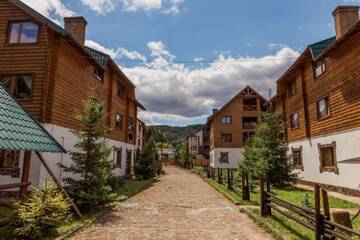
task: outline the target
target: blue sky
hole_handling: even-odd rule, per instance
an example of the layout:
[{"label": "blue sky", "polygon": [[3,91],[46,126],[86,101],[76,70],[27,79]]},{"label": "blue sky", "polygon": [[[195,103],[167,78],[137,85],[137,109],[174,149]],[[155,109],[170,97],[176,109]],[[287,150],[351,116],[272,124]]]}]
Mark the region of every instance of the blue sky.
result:
[{"label": "blue sky", "polygon": [[[274,84],[277,79],[295,59],[308,44],[334,35],[333,19],[331,14],[337,5],[357,4],[356,0],[351,1],[331,0],[304,0],[300,1],[286,0],[227,0],[221,1],[207,0],[39,0],[22,0],[61,24],[62,17],[69,15],[82,15],[88,20],[87,45],[109,53],[119,64],[123,70],[137,86],[137,97],[149,110],[140,116],[148,123],[156,124],[184,125],[204,122],[207,115],[213,107],[220,107],[243,87],[250,84],[267,98],[269,88],[274,90]],[[204,60],[207,62],[193,63],[194,60]],[[212,63],[206,61],[218,60]]]}]

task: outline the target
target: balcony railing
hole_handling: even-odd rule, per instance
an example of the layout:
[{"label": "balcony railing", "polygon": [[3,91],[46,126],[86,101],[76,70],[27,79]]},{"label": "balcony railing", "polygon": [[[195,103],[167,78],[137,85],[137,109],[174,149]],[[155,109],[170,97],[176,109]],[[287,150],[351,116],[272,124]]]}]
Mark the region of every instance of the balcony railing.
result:
[{"label": "balcony railing", "polygon": [[244,111],[256,111],[257,110],[257,106],[255,105],[244,105]]},{"label": "balcony railing", "polygon": [[244,122],[243,124],[243,128],[246,129],[255,129],[257,125],[257,123],[255,122]]}]

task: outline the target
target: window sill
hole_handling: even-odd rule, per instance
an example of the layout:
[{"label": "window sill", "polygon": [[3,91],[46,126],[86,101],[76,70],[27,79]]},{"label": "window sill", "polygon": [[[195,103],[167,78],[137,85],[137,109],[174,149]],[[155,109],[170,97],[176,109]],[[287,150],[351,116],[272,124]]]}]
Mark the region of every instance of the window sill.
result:
[{"label": "window sill", "polygon": [[319,118],[318,116],[318,121],[322,121],[327,119],[331,117],[330,113],[329,115]]},{"label": "window sill", "polygon": [[339,172],[338,168],[334,166],[335,167],[320,167],[320,173],[325,172],[334,172],[335,174],[339,174]]}]

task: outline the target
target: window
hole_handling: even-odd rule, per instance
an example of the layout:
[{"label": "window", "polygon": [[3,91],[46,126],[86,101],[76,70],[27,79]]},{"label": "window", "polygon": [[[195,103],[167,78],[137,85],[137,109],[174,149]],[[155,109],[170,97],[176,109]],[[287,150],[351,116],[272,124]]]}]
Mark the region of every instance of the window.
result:
[{"label": "window", "polygon": [[325,66],[325,62],[323,59],[322,61],[316,62],[315,65],[315,77],[318,77],[324,73],[326,69]]},{"label": "window", "polygon": [[140,133],[142,132],[142,125],[140,124],[138,124],[138,128]]},{"label": "window", "polygon": [[115,127],[121,130],[123,129],[123,116],[121,114],[117,113],[116,112],[115,119]]},{"label": "window", "polygon": [[221,142],[224,143],[231,143],[232,141],[232,134],[227,133],[223,133],[222,135],[221,133]]},{"label": "window", "polygon": [[231,124],[232,122],[232,117],[230,116],[223,116],[221,119],[221,124]]},{"label": "window", "polygon": [[296,84],[296,79],[294,79],[288,82],[288,95],[289,97],[293,96],[297,93]]},{"label": "window", "polygon": [[330,116],[329,97],[325,97],[317,102],[317,114],[318,120],[325,118]]},{"label": "window", "polygon": [[191,152],[194,153],[198,152],[197,151],[197,146],[192,146],[191,148]]},{"label": "window", "polygon": [[1,81],[0,82],[4,87],[8,89],[9,92],[19,99],[31,99],[32,91],[32,76],[30,75],[5,75],[1,77]]},{"label": "window", "polygon": [[141,141],[142,140],[138,139],[138,146],[141,146]]},{"label": "window", "polygon": [[103,82],[104,78],[104,70],[96,67],[94,67],[94,71],[93,74],[96,79],[101,82]]},{"label": "window", "polygon": [[116,151],[116,166],[120,168],[121,170],[122,166],[122,148],[118,148]]},{"label": "window", "polygon": [[229,163],[229,152],[220,152],[220,156],[219,163]]},{"label": "window", "polygon": [[123,85],[119,82],[118,83],[117,93],[118,97],[120,97],[123,101],[125,98],[125,89]]},{"label": "window", "polygon": [[19,177],[20,175],[20,171],[19,166],[18,168],[19,162],[20,152],[18,151],[0,150],[0,175],[9,175],[13,177]]},{"label": "window", "polygon": [[38,33],[39,29],[38,25],[32,22],[28,21],[23,21],[25,22],[10,22],[9,25],[9,29],[8,34],[9,34],[8,38],[8,42],[12,44],[19,43],[36,43],[38,40]]},{"label": "window", "polygon": [[290,117],[290,121],[291,129],[295,129],[299,128],[299,113],[297,112],[295,112],[291,114]]},{"label": "window", "polygon": [[304,170],[303,168],[302,155],[302,146],[298,147],[300,148],[291,148],[292,152],[293,164],[294,168]]},{"label": "window", "polygon": [[333,142],[329,144],[318,144],[319,155],[320,161],[320,172],[326,171],[330,171],[338,173],[338,171],[336,163],[336,142]]}]

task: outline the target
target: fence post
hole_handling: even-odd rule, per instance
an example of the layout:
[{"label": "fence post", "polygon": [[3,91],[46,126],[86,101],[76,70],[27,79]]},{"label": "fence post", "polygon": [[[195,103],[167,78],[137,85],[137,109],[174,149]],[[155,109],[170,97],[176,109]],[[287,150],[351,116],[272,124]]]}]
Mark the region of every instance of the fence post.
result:
[{"label": "fence post", "polygon": [[260,192],[261,208],[261,215],[263,216],[267,216],[267,210],[265,190],[265,183],[264,178],[262,175],[260,178]]},{"label": "fence post", "polygon": [[221,177],[221,171],[219,167],[218,170],[218,183],[222,184],[222,177],[221,179],[222,175]]},{"label": "fence post", "polygon": [[315,200],[315,240],[321,240],[321,223],[320,206],[320,188],[318,184],[315,184],[314,188]]},{"label": "fence post", "polygon": [[227,179],[228,189],[231,190],[232,188],[232,184],[231,173],[232,173],[230,169],[227,169]]},{"label": "fence post", "polygon": [[[267,193],[271,194],[269,193],[271,193],[270,184],[269,176],[267,174],[266,181],[266,193],[267,191],[266,195],[267,197]],[[271,207],[268,205],[266,205],[267,215],[271,215]],[[266,203],[271,203],[270,200],[266,197]]]},{"label": "fence post", "polygon": [[243,171],[241,175],[242,175],[242,200],[246,200],[246,201],[250,200],[249,184],[248,181],[248,174]]}]

